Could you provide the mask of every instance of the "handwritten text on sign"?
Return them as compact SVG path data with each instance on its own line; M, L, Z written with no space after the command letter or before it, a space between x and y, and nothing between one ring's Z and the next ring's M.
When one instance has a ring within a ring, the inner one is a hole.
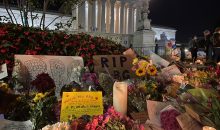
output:
M89 115L93 116L94 115L98 115L103 114L103 107L102 96L102 92L65 92L63 93L61 111L60 120L63 121L68 121L68 119L69 117L75 115L73 116L79 117L83 115Z
M132 58L126 56L120 55L95 55L97 56L93 56L95 66L94 67L95 72L99 73L100 72L109 72L111 76L115 79L127 79L131 78L132 74L131 70L132 66Z
M162 75L164 75L166 77L172 78L172 76L177 75L181 75L182 74L176 65L172 65L167 67L162 69L161 72L162 70Z

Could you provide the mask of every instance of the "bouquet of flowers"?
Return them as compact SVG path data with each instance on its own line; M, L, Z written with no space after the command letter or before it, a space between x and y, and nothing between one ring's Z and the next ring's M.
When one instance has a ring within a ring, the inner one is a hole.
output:
M173 107L169 105L170 106L165 107L164 109L160 111L160 119L162 126L163 129L166 130L181 130L181 129L176 119L177 116L180 115L180 112L179 112Z
M142 57L144 58L137 58L133 59L133 61L132 65L133 63L132 72L133 70L138 77L151 76L155 76L157 74L157 70L155 66L156 65L154 65L148 61L150 60L147 59L147 57Z
M123 116L119 113L115 111L113 107L110 107L103 115L99 115L91 117L85 115L77 119L72 119L74 120L70 121L70 126L72 130L82 129L85 130L123 130L132 129L133 125L134 125L134 121L129 118L130 117L124 116ZM144 130L143 128L145 127L141 126L139 127L140 129L138 130Z

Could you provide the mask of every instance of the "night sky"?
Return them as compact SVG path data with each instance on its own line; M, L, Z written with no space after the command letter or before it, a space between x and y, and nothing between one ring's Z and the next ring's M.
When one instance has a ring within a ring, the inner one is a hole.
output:
M151 24L156 25L160 25L170 27L177 29L176 38L177 41L182 42L188 42L190 38L194 35L201 36L203 36L203 31L207 29L213 32L216 27L220 25L220 0L151 0L150 5L150 12L149 17L152 21Z

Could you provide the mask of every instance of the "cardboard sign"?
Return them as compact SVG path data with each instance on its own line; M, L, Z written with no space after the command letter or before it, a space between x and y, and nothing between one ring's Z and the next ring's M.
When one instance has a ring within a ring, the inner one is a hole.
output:
M7 65L5 64L1 65L0 66L0 79L2 79L8 76L7 69Z
M126 82L115 82L113 86L113 105L116 111L122 114L122 115L126 115L127 111L127 94L128 96L127 88L128 86Z
M96 73L102 73L100 72L108 73L115 79L121 80L128 79L129 79L135 75L131 72L132 64L133 59L127 56L119 55L95 55L97 56L93 56L94 64L94 69Z
M150 52L149 56L150 54L150 57L151 61L152 59L153 64L157 65L155 66L160 66L167 67L170 63L156 54L152 52Z
M16 121L4 120L0 120L0 130L33 130L33 124L30 120L26 121Z
M158 126L161 126L160 117L160 111L165 108L165 107L169 105L170 104L162 102L147 100L147 105L148 115L151 122L154 122L152 123Z
M133 49L130 48L123 52L123 55L128 56L134 59L134 57L135 59L137 55Z
M15 55L16 66L15 67L15 72L13 73L17 73L18 77L18 79L22 82L29 82L27 81L22 81L25 80L31 80L35 79L38 74L44 73L48 73L54 81L56 86L56 96L59 97L59 92L60 94L61 87L68 83L72 81L73 75L73 68L80 67L78 66L83 67L83 60L81 57L75 56L56 56L38 55Z
M179 124L182 129L183 130L202 130L201 126L193 119L186 113L184 113L176 117L177 120Z
M145 112L133 113L131 113L131 117L135 120L141 121L139 122L142 124L144 124L147 120L148 119L147 112L143 111Z
M98 115L103 114L103 107L102 92L64 92L63 94L62 101L60 119L60 121L68 121L69 117L73 116L77 117L77 118L82 116L83 115L89 115L93 116L94 115Z
M179 75L182 74L176 65L172 65L170 66L169 66L165 68L164 67L161 71L163 76L167 77L173 79L171 78L175 75Z

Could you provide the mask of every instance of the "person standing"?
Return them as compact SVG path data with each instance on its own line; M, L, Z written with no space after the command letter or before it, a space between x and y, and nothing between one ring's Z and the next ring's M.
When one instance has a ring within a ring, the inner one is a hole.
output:
M197 58L198 46L198 41L197 36L194 36L192 40L190 42L190 49L192 57L192 62L194 63L195 62Z
M180 49L181 55L181 57L180 59L183 63L185 60L185 46L186 45L182 44Z
M211 60L212 60L213 48L213 44L211 40L211 34L209 30L206 30L203 32L204 38L205 51L206 55L206 61Z
M159 48L158 43L156 43L155 48L155 54L159 55L158 54L158 50Z
M218 27L217 29L216 27L214 34L213 33L213 38L214 52L214 60L216 63L220 61L220 27Z

